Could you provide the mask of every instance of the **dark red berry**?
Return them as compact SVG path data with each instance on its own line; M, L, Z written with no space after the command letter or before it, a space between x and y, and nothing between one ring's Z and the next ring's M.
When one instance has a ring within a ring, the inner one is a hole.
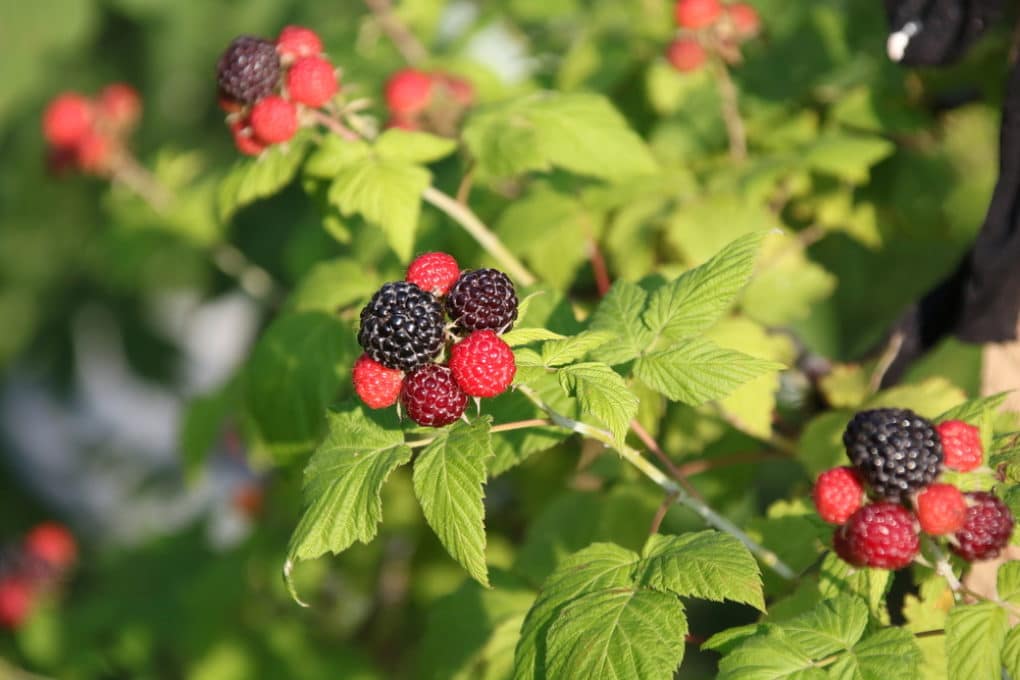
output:
M453 423L461 417L466 409L468 397L457 383L449 367L429 363L406 375L401 393L401 402L409 417L419 425L431 427L440 427Z
M841 534L839 541L846 542L840 548L844 560L854 565L890 569L900 569L911 563L919 550L919 539L913 515L901 505L890 502L878 502L861 508L850 517L844 526L837 530Z
M971 562L996 558L1009 542L1014 526L1014 518L1008 506L990 492L971 492L965 494L968 501L967 515L962 529L954 534L950 544L951 550L964 559Z

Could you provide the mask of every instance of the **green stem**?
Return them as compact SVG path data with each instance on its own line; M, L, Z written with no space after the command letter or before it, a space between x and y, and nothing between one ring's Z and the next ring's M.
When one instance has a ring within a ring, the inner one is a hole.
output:
M674 503L686 506L702 517L707 524L736 538L742 543L764 564L784 579L793 580L797 578L797 574L773 552L758 543L732 522L716 512L702 500L693 497L643 456L640 452L626 444L617 444L609 432L570 418L557 412L534 391L525 385L518 385L516 389L547 414L555 425L598 441L615 450L628 462L662 489L666 494L675 498Z
M434 187L427 187L422 195L423 200L437 208L456 222L476 240L482 248L492 256L509 275L525 286L534 284L537 279L480 219L469 207Z

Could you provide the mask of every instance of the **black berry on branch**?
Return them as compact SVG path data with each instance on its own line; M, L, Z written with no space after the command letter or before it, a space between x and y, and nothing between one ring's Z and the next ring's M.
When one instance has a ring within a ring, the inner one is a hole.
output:
M932 482L939 473L943 455L939 437L931 423L911 410L885 408L859 412L850 421L843 435L843 441L849 458L867 484L877 496L884 499L898 501L922 489Z
M275 45L270 41L251 36L241 36L234 39L219 59L217 67L217 78L220 91L229 97L240 102L251 104L274 92L281 78L281 69L280 58Z
M481 269L466 272L459 277L447 296L446 309L452 321L463 331L492 330L498 333L503 333L510 329L517 317L518 309L518 299L513 284L505 274L495 269Z
M410 371L433 360L443 347L444 327L442 309L435 297L413 284L401 281L385 284L362 310L360 318L361 322L358 338L359 343L369 356L387 368Z

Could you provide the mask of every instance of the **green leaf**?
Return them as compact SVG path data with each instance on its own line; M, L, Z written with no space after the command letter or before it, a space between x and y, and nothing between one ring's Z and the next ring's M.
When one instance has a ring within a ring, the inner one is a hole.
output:
M645 351L652 339L652 334L644 324L641 317L647 303L648 294L636 284L622 280L614 283L593 314L590 326L592 330L607 331L615 333L617 341L606 345L595 355L597 359L611 365L621 364L637 357Z
M415 462L413 476L414 489L428 523L452 557L466 569L471 576L482 584L488 587L488 579L485 552L486 537L484 524L483 485L486 478L486 459L493 455L488 419L477 419L471 425L461 422L438 435L436 440L425 448Z
M832 133L820 138L803 151L803 162L814 169L827 173L854 184L862 184L868 181L870 168L895 151L895 144L881 137Z
M638 583L657 590L714 601L730 600L750 605L765 612L765 606L760 571L756 561L744 545L730 535L710 530L676 536L652 535L646 544L635 579Z
M786 635L798 648L813 658L820 659L842 650L849 650L863 635L868 623L868 608L860 598L848 595L821 601L813 610L782 623L781 627Z
M537 680L549 677L548 660L546 655L548 631L564 608L577 599L589 593L632 587L630 573L634 563L639 559L636 553L608 543L596 543L570 557L546 580L538 597L528 613L521 630L521 636L515 652L514 680Z
M303 487L306 510L292 536L288 550L288 560L311 560L328 552L339 553L357 541L368 544L377 533L377 525L382 519L381 488L393 470L409 461L412 453L399 429L388 429L369 419L360 407L350 412L329 414L329 434L316 451L305 470Z
M1001 566L995 576L996 584L996 591L999 595L999 599L1016 604L1020 604L1020 562L1007 562Z
M655 352L639 358L634 367L634 374L647 385L673 400L696 406L728 395L741 385L767 373L783 369L784 365L771 361L752 357L740 352L720 348L709 341L701 338L693 338L682 342L669 349Z
M733 241L705 263L684 273L674 281L657 289L651 296L643 316L644 324L656 335L675 340L702 332L713 324L732 304L734 300L750 279L765 232L752 232Z
M993 395L969 400L940 414L935 420L939 422L950 420L960 420L974 425L981 426L984 415L988 412L998 410L1009 396L1009 392L1004 392Z
M546 652L548 665L546 678L594 678L643 680L649 678L669 678L674 674L684 655L687 622L683 607L675 596L652 591L642 591L626 588L617 588L591 593L576 599L562 609L548 631Z
M1007 635L1003 648L1002 657L1002 664L1013 679L1020 678L1020 626L1011 629Z
M350 368L359 351L353 329L345 322L321 311L281 315L261 337L244 372L242 386L245 410L261 443L278 462L286 463L313 450L325 431L326 408L333 402L340 386L348 383Z
M837 278L807 257L804 245L794 235L773 233L765 242L758 260L759 264L757 272L746 288L741 300L741 309L751 317L769 327L779 327L809 317L815 305L830 296L837 286Z
M515 328L509 332L502 335L502 340L512 347L516 347L533 343L533 342L564 339L565 336L543 328Z
M218 210L221 221L226 222L241 208L259 199L270 196L280 191L293 181L304 159L308 144L308 137L302 136L286 144L272 146L257 158L238 161L221 183L218 198Z
M457 144L455 140L449 139L418 131L409 131L398 128L390 128L380 135L375 144L374 151L383 159L409 162L419 164L425 164L433 162L449 155L456 150Z
M826 680L828 676L823 669L816 667L813 659L802 651L777 627L770 627L764 635L755 636L724 657L720 662L717 680Z
M949 680L969 680L975 678L999 678L1001 673L1001 657L1009 625L1008 616L1003 608L991 601L968 605L958 605L950 611L946 625L946 650L949 666Z
M310 155L304 167L304 172L309 175L326 179L332 179L342 170L357 164L370 156L371 148L366 142L345 140L336 135L326 135Z
M542 362L546 367L555 367L564 365L582 358L592 351L604 345L615 337L614 333L606 331L586 331L577 335L562 339L545 342L541 348Z
M855 568L836 556L834 552L829 552L823 559L819 575L818 589L823 598L833 598L842 594L858 596L866 602L873 618L887 623L889 616L884 600L892 582L891 572L883 569L865 568Z
M561 386L567 394L576 397L582 412L593 416L607 427L617 441L622 442L629 428L629 423L637 413L639 403L637 397L630 391L622 377L605 364L591 362L570 365L559 370L558 376Z
M430 185L431 175L425 168L405 162L381 159L370 157L339 170L328 192L328 200L337 207L344 216L360 214L368 221L382 228L392 249L404 261L409 260L413 251L414 237L421 207L421 194Z
M465 144L475 158L480 176L492 178L507 177L531 171L548 171L556 167L580 174L612 179L655 172L656 162L642 139L628 127L625 120L603 96L593 94L544 92L535 95L488 107L472 115L464 129Z
M349 258L338 258L316 264L302 279L297 288L288 301L288 308L294 311L320 311L333 313L349 305L367 299L379 288L379 280L361 264Z
M887 628L867 637L853 647L850 653L839 658L828 670L829 676L835 680L914 680L921 677L918 672L921 659L921 653L913 636L909 631L899 628Z

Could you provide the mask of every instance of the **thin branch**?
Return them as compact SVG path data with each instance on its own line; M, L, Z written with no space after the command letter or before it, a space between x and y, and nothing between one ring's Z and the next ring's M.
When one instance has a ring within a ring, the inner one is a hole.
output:
M467 205L473 185L475 170L475 163L471 162L467 170L463 176L456 192L455 197L457 201L462 204Z
M605 296L608 292L611 286L611 282L606 262L598 243L594 237L589 237L588 242L588 252L598 292L600 297Z
M686 474L679 468L674 463L662 449L656 441L637 419L633 419L630 424L631 429L642 442L664 466L670 474L685 491L689 494L696 497L700 497L700 493L697 490L689 481Z
M164 214L170 209L174 199L173 194L159 182L148 169L141 165L130 153L125 152L117 155L113 163L111 178L114 183L120 184L143 200L157 213Z
M468 232L503 268L511 276L524 286L535 284L537 279L480 219L469 207L434 187L427 187L422 195L424 200L446 214Z
M711 59L710 63L721 101L721 111L728 134L730 155L734 160L741 161L746 160L747 154L746 129L739 110L739 94L726 65L719 59Z
M362 138L358 133L352 130L336 119L319 110L311 110L306 113L311 119L320 124L347 141L357 141Z
M653 535L658 533L666 515L670 507L674 505L676 501L676 495L671 493L667 493L655 514L649 531L649 535Z
M419 65L428 59L428 52L424 46L395 13L389 0L365 0L365 3L373 15L380 28L384 32L407 63L413 66Z
M869 391L876 394L880 389L885 376L895 361L902 347L905 340L905 333L901 330L897 330L892 335L883 351L869 380Z
M761 452L751 452L737 453L716 458L696 460L679 466L678 471L686 477L690 477L716 469L733 465L749 463L754 463L771 460L789 460L789 456L781 452L759 451Z
M614 437L607 431L570 418L559 413L541 399L539 395L525 385L519 385L516 389L549 415L555 425L601 442L608 447L617 451L624 459L661 488L668 494L675 496L675 503L684 505L698 514L707 524L736 538L764 564L784 579L793 580L797 579L797 574L773 552L758 543L732 522L717 513L703 501L689 495L674 481L644 457L640 452L625 444L617 443Z
M505 432L535 427L555 425L551 419L538 418L515 421L496 425L490 428L489 433L496 433ZM424 447L436 441L440 437L437 436L406 442L404 444L410 448L419 448Z

